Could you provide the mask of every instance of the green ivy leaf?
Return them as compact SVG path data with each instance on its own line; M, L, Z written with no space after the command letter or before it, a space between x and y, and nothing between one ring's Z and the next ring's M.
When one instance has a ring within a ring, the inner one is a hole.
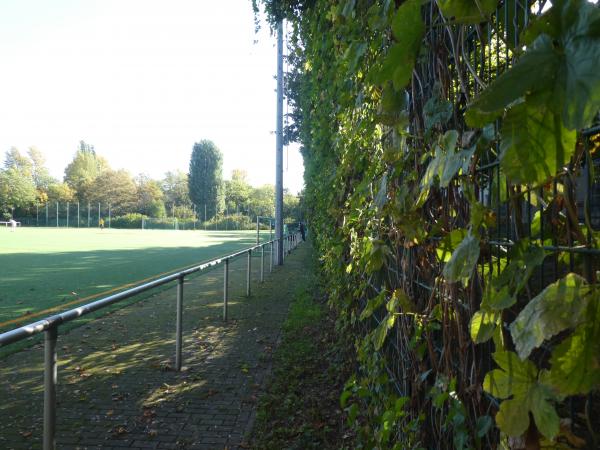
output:
M525 397L529 391L537 382L537 369L533 363L529 360L521 361L515 353L506 351L504 352L494 352L493 357L500 369L494 369L486 374L483 385L485 391L500 399L504 399L513 395L517 397Z
M586 394L600 385L600 313L600 304L596 298L594 304L589 306L591 310L596 309L595 315L589 315L585 324L578 327L573 334L560 343L553 351L551 359L550 382L563 395L575 395Z
M535 88L551 89L552 85L547 80L555 75L558 65L558 60L552 49L552 41L548 38L543 38L536 42L533 48L520 57L510 69L504 72L489 85L471 104L466 118L469 125L476 126L490 122L501 115L503 109L527 94ZM536 73L535 78L530 75Z
M543 341L566 329L572 328L580 324L585 318L585 314L590 298L590 287L581 276L571 273L565 277L550 285L527 304L510 326L511 333L517 352L522 359L526 358L534 348L538 347Z
M546 256L546 252L540 247L532 244L530 239L525 238L516 242L509 252L508 257L509 261L500 275L493 283L496 288L500 289L505 286L508 286L513 296L517 295L525 286L536 268L542 264Z
M470 334L473 341L477 344L485 342L492 338L495 330L500 321L500 314L496 312L491 312L480 310L473 315L470 322Z
M384 60L381 68L379 72L376 76L376 81L382 84L386 81L391 80L395 88L399 90L406 86L412 77L412 72L424 33L425 27L421 14L421 4L419 0L408 0L401 5L396 12L392 22L392 30L397 42L390 49Z
M453 282L461 281L466 285L472 274L479 257L480 250L479 239L469 232L467 235L454 251L450 259L445 265L443 271L443 275L448 281Z
M441 98L438 87L434 86L434 92L436 92L425 104L423 108L423 114L425 130L428 131L437 125L445 125L452 116L453 110L452 103L445 99Z
M502 168L510 180L516 183L528 184L529 183L540 184L552 177L563 167L568 163L575 150L576 132L567 130L562 124L560 116L541 99L534 101L530 99L511 108L507 114L503 123L501 134L500 164Z
M469 230L462 228L458 228L453 230L449 233L439 242L436 252L438 257L441 262L448 262L451 257L453 252L463 240L466 236Z
M485 415L477 418L475 427L476 429L476 433L477 437L481 438L487 434L493 423L492 419L489 415Z
M541 38L548 38L552 40L561 65L552 79L557 86L553 96L562 100L562 117L566 127L570 129L579 129L587 126L592 122L600 107L600 74L597 68L597 62L600 58L600 9L590 2L583 0L558 0L553 2L554 6L541 16L534 19L524 34L524 43L530 43Z
M388 314L379 324L373 333L373 343L376 350L380 350L384 343L387 336L389 330L394 327L396 316L393 314Z
M438 0L438 4L443 14L448 18L453 17L456 22L466 24L473 24L487 21L496 9L499 0Z
M372 316L373 313L384 304L386 298L384 290L376 296L370 299L365 307L362 311L359 318L360 320L364 320Z
M539 385L533 388L529 394L530 409L533 415L538 430L547 438L551 440L558 434L560 426L560 420L554 407L547 399L550 395L547 388L543 385Z
M530 423L528 409L523 407L523 403L521 399L511 399L503 401L500 405L499 411L496 415L495 419L498 426L502 431L511 436L521 436L527 429Z
M493 311L500 311L507 308L511 306L516 302L516 298L509 293L509 287L505 285L499 291L491 287L488 289L486 291L482 301L482 308Z
M529 426L529 410L533 414L537 428L546 438L553 439L559 431L559 418L553 406L549 400L553 398L552 393L548 387L538 381L538 372L536 366L529 360L522 361L514 352L497 352L492 355L500 368L493 370L486 375L483 386L485 390L500 399L505 399L501 404L496 419L498 426L502 431L511 436L521 436Z
M466 118L469 125L480 126L499 116L503 109L520 98L526 97L525 101L529 103L528 95L536 97L545 96L549 104L544 108L560 117L559 124L570 130L580 129L589 125L600 108L600 73L597 69L597 62L600 58L600 9L585 0L567 0L557 2L546 14L535 20L530 28L524 35L524 41L529 44L530 49L521 57L513 67L498 77L472 104ZM523 129L529 125L524 123ZM556 138L561 139L560 133Z

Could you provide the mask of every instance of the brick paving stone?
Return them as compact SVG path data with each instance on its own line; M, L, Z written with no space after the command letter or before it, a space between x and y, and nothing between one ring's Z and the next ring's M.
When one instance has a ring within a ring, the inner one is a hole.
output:
M222 322L222 266L207 274L187 280L184 286L183 347L183 372L174 372L174 289L168 289L65 334L59 335L59 399L57 448L62 449L211 449L237 449L253 425L256 404L270 371L271 357L295 290L294 273L302 268L308 249L301 247L286 260L282 268L274 267L273 274L265 273L265 284L259 285L260 258L253 261L253 297L245 298L245 258L230 263L230 321ZM41 346L37 346L6 358L0 368L0 398L15 399L0 406L0 448L13 449L41 448L42 371ZM24 439L22 432L32 435Z

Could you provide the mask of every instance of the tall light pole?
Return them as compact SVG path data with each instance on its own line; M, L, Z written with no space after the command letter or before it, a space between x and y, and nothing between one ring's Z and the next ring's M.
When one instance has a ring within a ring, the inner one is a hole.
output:
M276 259L277 265L283 265L283 19L278 23L277 34L277 102L276 125L276 186L275 193L276 219L275 230L278 241Z

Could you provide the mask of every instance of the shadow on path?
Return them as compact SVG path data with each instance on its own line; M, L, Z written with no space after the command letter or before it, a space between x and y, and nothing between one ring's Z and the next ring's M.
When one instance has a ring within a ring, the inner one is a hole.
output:
M175 289L171 288L59 337L58 449L128 448L233 449L240 445L249 426L257 398L270 367L271 356L296 285L295 273L301 269L308 253L308 246L300 246L285 262L284 266L268 274L268 257L265 257L265 282L260 285L260 258L252 258L253 297L245 298L245 256L230 264L230 322L222 322L222 269L187 279L184 288L184 371L173 372L175 321ZM0 360L0 447L10 449L41 448L43 391L43 348L38 345Z

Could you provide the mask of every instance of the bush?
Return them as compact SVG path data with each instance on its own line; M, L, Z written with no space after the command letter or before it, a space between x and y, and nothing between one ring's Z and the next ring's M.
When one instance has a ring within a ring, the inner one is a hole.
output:
M124 215L112 218L110 224L111 228L122 228L129 229L142 228L142 220L149 218L143 214L137 213L129 213Z

